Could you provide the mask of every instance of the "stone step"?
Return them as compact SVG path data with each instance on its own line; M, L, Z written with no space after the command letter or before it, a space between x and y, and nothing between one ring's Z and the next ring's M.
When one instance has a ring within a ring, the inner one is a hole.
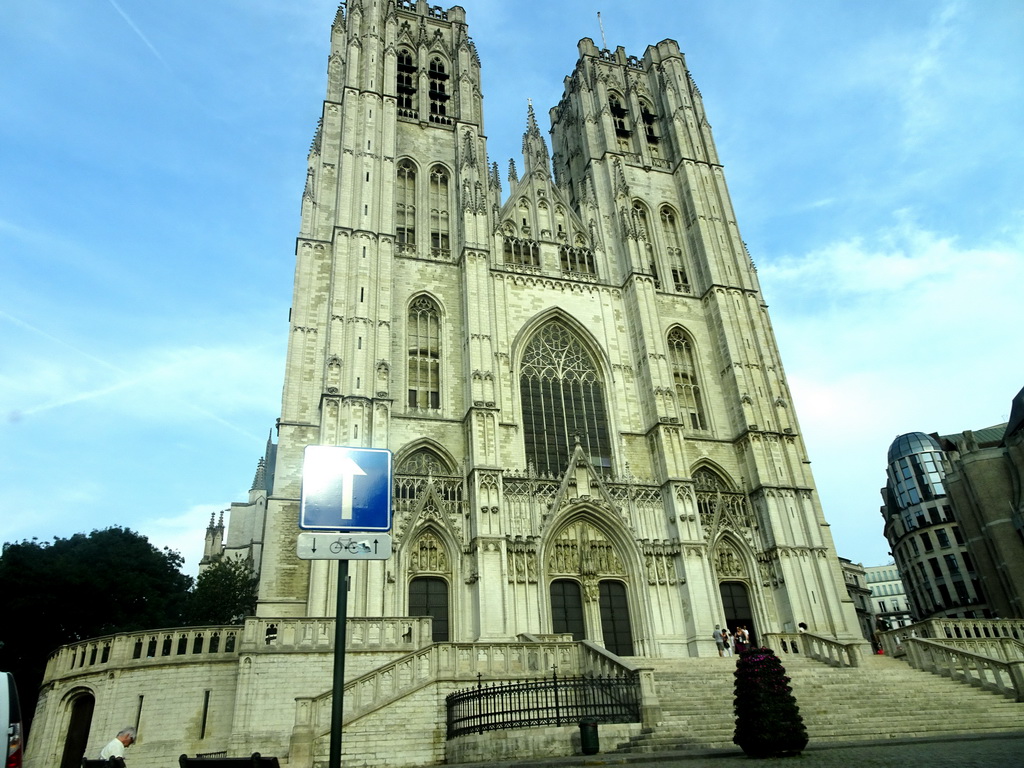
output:
M858 668L835 668L799 655L782 659L810 738L822 741L847 741L1019 731L1024 729L1024 705L984 690L912 668L902 661L880 656L866 657ZM617 746L616 752L652 752L723 748L732 748L735 659L689 659L635 659L638 666L654 668L654 681L662 707L662 723Z

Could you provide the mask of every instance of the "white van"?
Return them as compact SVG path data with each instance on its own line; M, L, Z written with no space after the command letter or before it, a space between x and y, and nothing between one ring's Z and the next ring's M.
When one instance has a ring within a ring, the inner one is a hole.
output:
M21 768L23 760L23 737L21 713L15 682L12 673L0 672L0 728L6 729L6 737L7 747L5 753L5 762L3 768Z

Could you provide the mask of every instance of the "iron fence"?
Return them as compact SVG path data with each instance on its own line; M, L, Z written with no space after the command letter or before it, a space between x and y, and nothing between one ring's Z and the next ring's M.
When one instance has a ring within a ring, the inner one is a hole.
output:
M446 697L447 713L447 739L466 734L495 730L540 726L575 724L586 718L605 723L640 722L641 691L639 673L620 676L584 676L559 678L556 671L550 678L484 684L478 675L478 686L452 693Z

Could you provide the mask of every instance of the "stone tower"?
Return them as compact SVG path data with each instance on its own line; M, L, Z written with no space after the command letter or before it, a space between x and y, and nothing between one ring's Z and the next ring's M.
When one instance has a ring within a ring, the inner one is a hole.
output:
M389 561L352 563L348 606L353 616L432 615L435 640L505 640L523 634L568 633L595 640L621 655L681 656L714 653L711 633L716 623L745 624L757 634L807 626L814 632L850 639L860 634L820 504L756 272L741 240L700 95L676 42L664 40L638 58L580 41L579 59L551 116L551 151L529 106L520 172L509 164L507 198L486 150L478 57L461 7L443 9L405 0L362 0L342 5L332 25L326 101L308 158L273 488L267 500L258 612L261 617L328 616L335 605L336 564L295 558L302 452L308 443L388 448L394 455L394 556Z

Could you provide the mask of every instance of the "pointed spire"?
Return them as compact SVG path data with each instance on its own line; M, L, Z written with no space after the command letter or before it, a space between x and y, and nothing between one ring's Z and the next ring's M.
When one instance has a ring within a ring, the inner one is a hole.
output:
M266 466L265 459L261 457L258 462L257 469L250 490L264 490L266 483Z
M509 163L508 179L511 186L517 185L518 181L518 175L514 159L510 158Z
M522 148L524 159L524 175L528 176L537 171L543 172L545 178L550 178L550 160L547 146L537 124L532 100L528 100L528 109L527 128L523 137Z

